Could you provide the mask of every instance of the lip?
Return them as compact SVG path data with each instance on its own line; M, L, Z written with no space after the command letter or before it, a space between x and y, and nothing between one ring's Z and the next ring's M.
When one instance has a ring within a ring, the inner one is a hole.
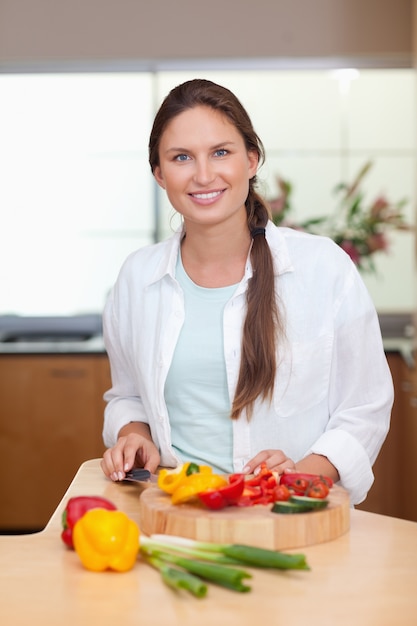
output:
M218 189L216 190L212 190L193 192L189 193L189 195L193 201L201 205L209 205L215 203L224 193L226 189Z

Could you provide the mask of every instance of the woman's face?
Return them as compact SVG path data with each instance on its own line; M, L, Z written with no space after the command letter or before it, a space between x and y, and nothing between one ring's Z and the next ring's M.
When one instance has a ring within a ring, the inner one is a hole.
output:
M159 150L160 165L155 168L155 177L159 185L164 188L173 207L183 215L185 222L211 226L230 220L242 219L242 212L246 220L245 201L248 195L249 181L256 173L258 164L258 156L256 152L248 152L241 135L225 115L207 106L197 106L178 115L169 123L161 138Z

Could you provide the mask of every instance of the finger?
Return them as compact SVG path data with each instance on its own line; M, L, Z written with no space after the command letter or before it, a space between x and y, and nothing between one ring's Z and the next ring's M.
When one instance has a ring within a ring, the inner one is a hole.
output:
M108 449L103 456L104 462L107 469L107 475L111 480L116 481L123 480L125 476L123 468L124 460L123 447L123 443L119 440L117 444L112 448Z
M160 464L160 456L157 450L154 448L155 449L150 452L149 456L144 465L144 468L151 472L153 474L155 473Z
M160 463L160 456L158 451L155 445L152 441L146 439L142 439L141 446L137 449L136 453L136 457L135 464L146 469L152 473L154 473L158 467Z
M286 460L275 467L273 469L278 471L279 474L286 473L294 472L295 470L295 464L293 460L289 458L286 458Z
M135 438L130 438L128 437L125 445L123 451L123 465L122 469L124 473L129 471L135 467L143 467L143 456L142 452L143 446L142 441Z
M255 475L261 471L263 463L269 470L277 469L280 465L286 461L288 457L284 453L282 450L264 450L259 453L245 466L250 468L247 472L244 468L244 473L254 473Z
M261 464L267 461L270 451L264 450L259 453L254 457L246 463L245 467L241 471L246 474L250 474L255 473L256 469L260 470Z
M104 473L109 479L114 471L115 473L115 469L113 457L113 449L109 448L104 452L103 457L101 461L101 466Z

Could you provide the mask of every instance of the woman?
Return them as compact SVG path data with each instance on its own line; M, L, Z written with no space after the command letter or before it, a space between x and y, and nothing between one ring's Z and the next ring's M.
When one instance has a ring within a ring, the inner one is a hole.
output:
M266 203L255 191L257 170L264 157L263 147L244 108L230 91L207 80L191 80L173 89L159 108L150 136L149 157L152 173L183 220L183 227L166 241L140 249L128 257L106 305L103 318L105 342L111 364L112 388L104 395L107 402L103 435L107 448L102 461L103 472L113 480L121 480L133 466L143 466L153 472L159 465L174 467L187 460L211 465L216 471L256 473L263 462L280 473L293 470L325 474L349 490L353 504L363 501L373 481L372 466L388 431L393 391L374 306L350 258L329 239L273 226Z

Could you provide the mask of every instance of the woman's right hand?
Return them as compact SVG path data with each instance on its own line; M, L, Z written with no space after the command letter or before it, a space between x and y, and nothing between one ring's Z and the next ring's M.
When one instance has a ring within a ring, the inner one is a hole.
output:
M132 424L121 430L119 438L115 446L106 450L101 461L101 467L105 475L113 481L124 480L126 472L136 467L145 468L154 474L160 463L160 456L158 450L150 437L131 428Z

